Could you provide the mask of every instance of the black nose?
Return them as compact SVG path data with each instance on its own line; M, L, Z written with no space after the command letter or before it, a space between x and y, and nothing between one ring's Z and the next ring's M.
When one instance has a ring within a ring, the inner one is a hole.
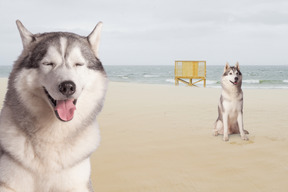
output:
M235 81L237 82L238 81L238 77L235 77Z
M74 94L76 90L76 86L74 82L70 81L65 81L60 84L59 85L59 90L63 95L67 96L67 97L72 95Z

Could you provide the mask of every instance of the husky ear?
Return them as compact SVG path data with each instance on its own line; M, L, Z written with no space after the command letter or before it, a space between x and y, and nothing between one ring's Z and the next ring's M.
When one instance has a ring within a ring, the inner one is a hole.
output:
M236 69L239 70L240 70L239 63L237 62L235 66Z
M228 62L226 62L226 64L224 68L224 72L226 72L230 67Z
M94 29L87 38L88 38L88 40L93 51L96 57L99 58L98 55L99 43L100 41L101 31L103 24L102 22L99 22Z
M17 19L16 23L21 37L23 46L24 49L28 47L28 46L33 40L33 34L26 29L22 23L18 20Z

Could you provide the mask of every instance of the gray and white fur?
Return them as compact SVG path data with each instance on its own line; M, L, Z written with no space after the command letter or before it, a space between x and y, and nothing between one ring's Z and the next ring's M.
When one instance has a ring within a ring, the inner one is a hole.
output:
M90 177L90 156L97 147L100 141L99 130L96 117L102 108L107 86L107 77L98 55L99 42L102 25L100 21L88 37L84 37L73 33L63 32L56 32L33 34L26 29L20 21L16 21L23 42L23 51L14 65L8 81L8 88L0 117L0 192L93 192Z
M216 136L223 133L223 140L228 141L229 139L228 134L240 134L243 140L248 140L247 133L248 135L248 131L244 130L243 125L243 93L241 88L242 84L242 74L240 70L238 62L234 67L230 67L227 62L221 79L222 91L219 102L218 107L218 117L215 123L214 131L214 135Z

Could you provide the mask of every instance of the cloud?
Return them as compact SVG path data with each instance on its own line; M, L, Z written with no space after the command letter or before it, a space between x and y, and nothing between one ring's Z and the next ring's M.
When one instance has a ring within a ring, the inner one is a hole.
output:
M147 1L119 0L100 0L96 1L90 0L68 2L55 0L45 1L31 0L14 2L7 0L1 0L0 5L0 20L1 24L0 33L1 64L10 64L17 56L21 50L21 41L15 23L15 19L20 19L27 28L33 33L55 31L70 31L84 35L88 35L100 19L104 23L100 51L101 59L108 64L170 64L175 59L204 59L213 64L221 64L228 59L244 61L248 64L258 63L267 64L276 59L279 64L288 64L288 59L283 50L287 49L288 15L287 11L288 3L284 0L221 0L217 1L211 0L173 0L169 1L161 0Z

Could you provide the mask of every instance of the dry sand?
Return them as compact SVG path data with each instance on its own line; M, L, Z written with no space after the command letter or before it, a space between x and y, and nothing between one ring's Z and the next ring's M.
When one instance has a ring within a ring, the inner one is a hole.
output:
M110 82L104 108L98 118L101 131L101 145L91 158L92 168L92 182L96 192L239 192L288 192L288 90L254 90L248 89L244 90L244 127L250 132L248 141L242 141L239 135L232 135L227 143L223 141L221 136L216 137L212 136L212 129L217 116L217 106L221 91L220 89L199 88L136 84ZM2 103L6 84L6 80L0 80L0 98Z

